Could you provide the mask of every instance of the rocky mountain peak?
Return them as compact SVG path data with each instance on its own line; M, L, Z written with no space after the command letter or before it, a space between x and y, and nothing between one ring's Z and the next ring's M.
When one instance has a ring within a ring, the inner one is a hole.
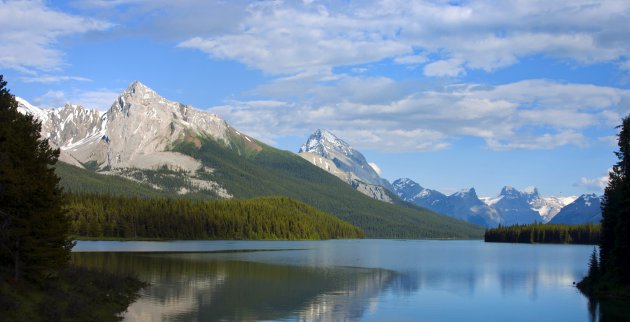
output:
M454 196L456 196L460 197L464 199L473 199L477 200L478 198L478 197L474 188L471 188L467 190L465 189L460 191L454 194Z
M317 129L309 138L306 143L301 146L299 153L307 152L314 153L321 156L326 157L333 151L341 153L347 156L355 154L355 150L346 142L340 139L331 132L324 129Z
M408 189L413 190L417 190L419 191L423 189L423 187L414 181L408 178L401 178L392 182L392 185L395 189L397 191Z
M346 142L336 136L330 131L323 129L317 129L314 133L310 135L306 143L302 145L298 152L303 158L333 174L350 184L354 181L360 181L367 184L385 187L387 190L394 191L390 183L386 180L381 178L379 175L360 152L354 149Z

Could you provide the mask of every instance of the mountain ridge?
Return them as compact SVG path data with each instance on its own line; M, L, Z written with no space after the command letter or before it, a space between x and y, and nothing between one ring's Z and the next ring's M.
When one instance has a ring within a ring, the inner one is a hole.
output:
M300 200L334 215L363 229L368 237L391 238L480 238L483 232L481 228L437 214L422 208L382 202L367 197L329 173L291 152L278 150L240 132L215 115L197 110L190 106L167 100L139 82L133 82L117 99L102 117L106 132L86 131L91 135L81 138L75 136L73 146L63 146L62 151L72 156L83 168L67 166L60 173L82 182L80 186L62 178L69 189L102 189L102 183L119 177L120 187L139 184L170 196L196 196L204 198L246 198L283 195ZM136 192L143 190L134 185Z
M548 222L566 206L576 198L573 197L541 197L537 188L533 187L527 187L521 191L511 186L504 186L498 196L490 198L479 198L474 188L467 189L448 195L435 190L425 188L408 178L401 178L393 182L393 186L396 192L403 200L414 203L440 213L456 218L487 227L494 227L502 225L524 224L536 222Z

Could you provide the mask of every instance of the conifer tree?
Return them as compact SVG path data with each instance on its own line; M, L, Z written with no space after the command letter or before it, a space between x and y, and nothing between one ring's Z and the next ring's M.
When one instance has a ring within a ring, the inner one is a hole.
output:
M602 273L616 280L620 280L626 283L630 283L630 243L630 116L626 116L623 120L618 138L619 151L615 153L619 160L614 166L609 175L609 183L605 190L604 199L602 205L602 233L600 245L600 265Z
M57 273L67 264L73 243L68 238L69 223L62 209L62 192L58 185L59 180L52 167L58 159L59 150L52 150L47 141L40 138L41 124L30 115L24 115L18 112L15 98L6 87L6 83L0 74L0 263L1 273L10 273L16 281L23 277L30 280L39 281Z
M600 271L597 253L597 250L594 248L589 261L589 269L587 277L594 281L598 279L600 275Z

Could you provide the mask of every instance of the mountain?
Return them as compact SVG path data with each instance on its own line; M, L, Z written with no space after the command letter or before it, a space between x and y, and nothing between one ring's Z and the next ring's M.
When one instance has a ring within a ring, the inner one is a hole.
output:
M404 200L454 218L486 227L497 227L501 222L501 218L498 212L493 208L487 205L479 199L474 188L458 192L448 196L438 191L424 188L412 180L407 178L397 179L392 184L395 192Z
M474 188L458 192L448 196L438 191L422 187L411 179L404 178L393 181L393 188L397 195L404 200L448 216L486 227L495 227L499 225L508 225L538 222L548 222L567 205L576 199L573 197L541 197L537 189L532 187L526 188L522 192L510 186L505 186L497 197L491 198L479 198Z
M576 200L576 196L560 197L550 196L546 197L540 196L540 197L531 201L530 205L534 211L538 212L541 217L543 223L547 223L551 221L564 207Z
M543 221L539 213L533 209L530 203L539 198L538 190L534 188L526 189L522 192L510 186L504 186L497 197L490 200L488 204L499 211L501 215L503 225L526 224Z
M602 220L601 203L603 199L603 196L598 196L594 194L584 194L568 205L563 208L550 222L553 224L575 224L594 223L598 223Z
M356 150L347 143L329 131L322 129L318 129L310 136L305 144L299 149L298 154L306 160L336 176L349 184L359 191L375 199L392 203L392 197L386 190L393 191L393 188L387 180L381 178L379 175L367 161L363 154Z
M21 100L20 111L36 113L43 124L42 136L54 140L66 157L75 161L73 166L61 163L56 167L66 191L78 193L86 192L116 194L184 196L188 198L249 198L265 196L285 196L297 199L334 215L363 229L367 237L396 238L480 238L483 233L481 228L437 214L428 210L409 205L391 204L371 199L329 173L313 165L294 153L278 150L238 131L216 115L197 110L190 106L167 100L139 82L134 82L119 96L108 111L102 114L74 105L68 105L60 109L39 111ZM61 122L52 121L55 113L61 115L63 109L67 111L67 117Z
M501 215L503 225L526 224L537 222L547 223L565 206L569 203L574 200L574 197L540 197L538 190L534 187L527 187L522 192L510 186L504 186L497 197L483 199L486 204L496 209Z

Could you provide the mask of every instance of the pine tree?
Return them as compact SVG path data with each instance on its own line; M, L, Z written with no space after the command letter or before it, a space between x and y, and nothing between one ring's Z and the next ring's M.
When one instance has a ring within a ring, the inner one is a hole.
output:
M40 139L41 124L31 116L18 113L16 100L5 87L6 83L0 74L0 259L0 267L6 275L9 271L16 281L23 277L30 280L39 281L56 274L67 264L73 244L68 238L69 223L62 209L62 192L58 185L59 181L52 167L57 161L59 150L53 150L49 145L47 140Z
M593 281L597 280L599 278L600 274L600 267L598 259L597 252L596 248L594 248L589 261L589 269L587 277Z
M602 229L600 247L600 267L603 274L620 281L630 283L630 240L630 116L626 116L623 120L618 138L619 151L615 153L619 160L614 166L610 174L609 184L606 188L602 205Z

